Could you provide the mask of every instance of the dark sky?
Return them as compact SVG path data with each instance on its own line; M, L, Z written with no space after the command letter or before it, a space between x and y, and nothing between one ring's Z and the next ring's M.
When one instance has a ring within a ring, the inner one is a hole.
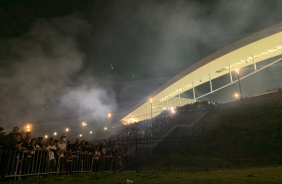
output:
M95 129L99 126L105 126L107 112L113 112L117 119L137 103L142 100L164 83L199 60L221 48L262 29L281 22L282 18L282 0L240 0L236 1L222 0L169 0L91 0L87 1L63 0L32 0L20 1L9 0L0 2L0 86L0 124L8 129L14 126L23 126L27 121L35 125L45 133L68 126L76 128L78 122L89 121L89 128Z

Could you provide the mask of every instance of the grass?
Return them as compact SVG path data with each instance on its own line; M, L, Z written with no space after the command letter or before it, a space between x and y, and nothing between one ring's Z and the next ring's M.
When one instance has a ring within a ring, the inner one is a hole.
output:
M269 184L282 184L282 166L271 166L273 167L253 168L236 169L228 170L207 171L189 172L142 172L138 173L133 171L127 171L120 173L113 172L111 173L100 173L78 174L58 176L51 175L44 178L35 178L31 177L15 182L15 183L19 184L48 183L54 184L58 183L62 184L66 183L67 184L73 183L84 184L90 183L101 184L125 184L127 179L132 180L134 184L187 184L185 183L194 184L240 184L244 183ZM13 181L8 181L4 183L14 183Z

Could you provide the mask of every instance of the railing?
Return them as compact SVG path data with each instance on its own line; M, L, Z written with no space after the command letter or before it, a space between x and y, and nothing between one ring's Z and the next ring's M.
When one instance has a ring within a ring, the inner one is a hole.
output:
M149 171L186 171L207 170L211 170L232 168L255 167L259 166L281 164L282 160L282 149L281 138L264 132L240 132L232 131L222 134L210 135L204 130L194 131L196 130L186 130L183 128L179 128L163 139L156 137L146 137L142 139L138 138L113 140L113 144L117 145L128 144L130 152L130 161L131 165L126 169Z
M118 171L126 167L129 163L121 156L104 156L98 157L93 154L65 152L64 157L56 156L55 154L55 159L51 160L49 158L49 151L45 151L39 150L33 151L10 149L5 149L0 146L0 167L1 177L4 178L23 176L41 175L48 174L73 173L96 172Z

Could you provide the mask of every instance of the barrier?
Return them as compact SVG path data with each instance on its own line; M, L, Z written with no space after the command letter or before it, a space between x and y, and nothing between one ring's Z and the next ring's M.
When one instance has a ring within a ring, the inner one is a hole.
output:
M97 172L102 172L115 171L119 169L118 164L123 158L115 156L103 156L95 157L94 153L70 152L65 152L64 157L56 156L55 154L55 159L51 160L49 158L49 151L38 150L34 151L23 150L9 149L3 149L3 147L0 147L0 159L1 177L6 178L24 176L32 176L48 174L74 173Z

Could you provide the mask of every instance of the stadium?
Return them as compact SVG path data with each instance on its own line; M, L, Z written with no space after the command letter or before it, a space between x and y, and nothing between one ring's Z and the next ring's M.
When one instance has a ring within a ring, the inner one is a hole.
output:
M282 60L282 23L279 23L227 46L204 58L167 82L151 94L143 101L139 103L121 119L122 125L111 129L107 133L101 132L103 139L77 142L73 144L69 142L64 145L65 137L63 136L56 142L47 138L48 149L45 148L44 139L36 140L27 139L26 147L13 149L2 140L0 159L1 165L1 178L17 178L25 176L37 176L49 174L81 173L123 171L205 171L274 165L279 165L282 161L282 146L281 142L282 132L281 118L282 110L282 91L280 87L270 92L246 98L243 97L242 93L237 95L233 102L221 104L207 101L202 98L215 93L231 85L239 84L241 80L253 75ZM224 76L228 76L228 82L222 86L214 87L214 80ZM195 88L204 84L209 84L209 91L203 94L197 94ZM253 70L242 77L241 72L248 67ZM14 129L13 140L23 136ZM183 94L189 91L193 94L190 98ZM58 144L61 149L54 147L54 144ZM267 64L258 66L268 60ZM29 147L31 141L34 147Z
M270 58L273 58L282 54L282 43L281 45L282 35L281 31L282 27L281 23L261 31L234 43L206 57L173 78L151 94L148 98L138 104L124 117L120 120L124 124L129 124L151 118L156 116L164 110L168 109L171 107L177 107L185 105L224 88L234 83L239 82L236 75L234 79L233 73L237 74L236 69L244 70L245 67L249 66L253 66L253 72L249 73L247 76L241 77L241 80L262 70L282 60L279 58L263 68L257 69L257 63L262 62ZM229 75L230 80L228 84L221 86L216 89L213 89L213 80L225 75ZM207 93L196 97L195 90L196 87L205 83L208 82L210 86L210 91ZM192 89L193 91L193 99L188 99L180 96L181 94Z

